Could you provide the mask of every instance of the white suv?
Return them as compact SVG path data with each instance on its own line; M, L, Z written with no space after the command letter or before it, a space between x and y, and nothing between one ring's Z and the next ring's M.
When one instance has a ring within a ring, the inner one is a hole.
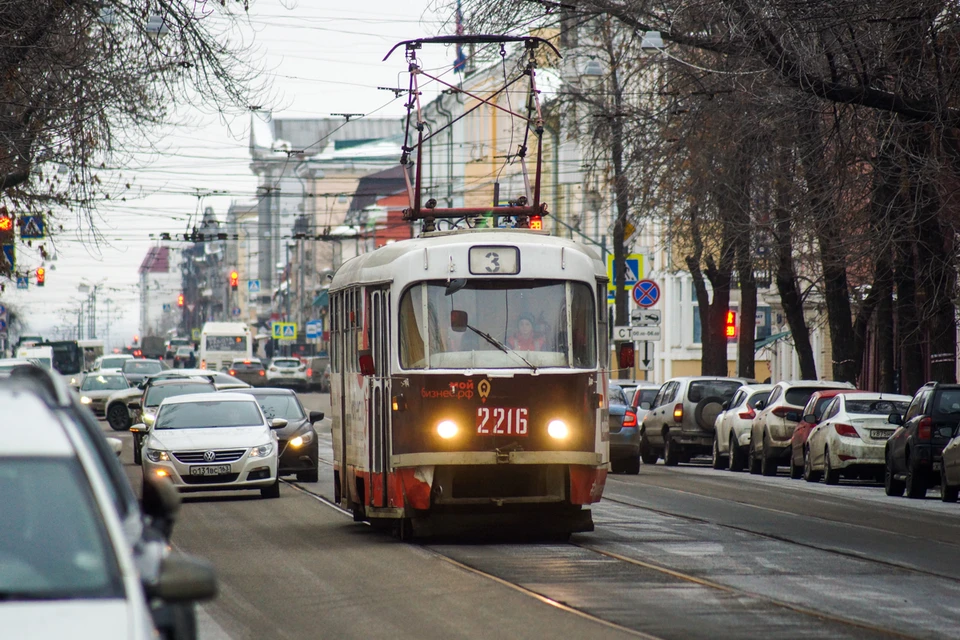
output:
M308 383L307 370L307 366L297 358L291 357L281 357L272 360L267 370L266 374L267 382L275 386L295 386L301 389L306 390Z
M775 383L767 401L757 408L762 410L753 421L751 427L749 467L750 473L755 474L761 473L766 476L776 476L778 465L788 463L791 452L791 442L794 430L801 419L804 406L815 391L826 389L854 389L853 385L849 383L829 380L794 380Z

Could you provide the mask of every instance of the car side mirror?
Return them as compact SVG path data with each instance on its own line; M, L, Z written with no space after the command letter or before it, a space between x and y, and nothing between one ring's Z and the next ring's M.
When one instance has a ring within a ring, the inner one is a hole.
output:
M901 415L897 413L891 413L888 417L888 423L896 425L903 425L903 419Z
M280 418L275 418L270 421L270 429L281 429L287 426L288 422L286 419Z
M149 518L149 524L158 529L165 539L169 540L175 522L181 506L181 499L179 493L170 480L156 476L145 474L141 492L142 496L142 513Z
M758 401L755 405L755 409L759 411L763 409L766 406L764 401Z
M309 422L312 424L316 422L320 421L324 419L324 412L316 411L310 411L309 416Z
M141 403L139 398L132 400L127 403L127 407L130 409L137 410L141 409Z
M468 327L468 315L466 311L458 310L451 310L450 317L450 321L451 329L455 332L465 332Z
M799 422L801 419L801 414L794 411L785 413L785 419L794 422Z
M816 416L813 414L805 414L807 415L802 416L802 420L807 423L812 424L816 424L817 422Z
M729 403L728 401L724 401L721 405L722 410L726 411L727 410L729 409Z
M144 586L148 595L169 602L192 602L209 600L215 597L217 593L216 575L213 565L208 561L181 553L174 553L167 556L162 562L157 580L153 583Z
M358 362L360 371L363 376L371 376L375 374L374 362L371 350L361 350L358 355Z
M119 458L121 454L123 446L123 442L119 438L113 437L105 437L106 440L115 454Z

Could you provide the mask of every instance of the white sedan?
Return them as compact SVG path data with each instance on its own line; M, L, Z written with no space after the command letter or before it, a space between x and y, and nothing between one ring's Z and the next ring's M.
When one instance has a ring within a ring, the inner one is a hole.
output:
M713 468L719 469L726 465L730 471L743 471L747 464L747 457L749 453L752 420L757 416L757 404L767 401L773 386L769 384L754 384L740 386L729 403L725 403L724 410L716 417L713 453Z
M904 395L856 392L837 395L824 410L822 420L811 432L807 441L808 445L804 463L806 480L816 482L823 476L827 484L837 484L841 476L869 478L882 478L885 462L885 444L898 426L887 421L891 413L904 414L912 398Z
M266 373L267 382L272 385L277 386L295 386L305 390L308 384L307 371L307 366L298 359L290 357L273 359Z
M278 469L278 438L274 430L286 427L287 421L283 419L267 420L255 397L244 394L201 393L167 398L160 404L154 423L143 443L141 451L144 478L152 475L169 477L180 491L259 489L263 498L279 498Z

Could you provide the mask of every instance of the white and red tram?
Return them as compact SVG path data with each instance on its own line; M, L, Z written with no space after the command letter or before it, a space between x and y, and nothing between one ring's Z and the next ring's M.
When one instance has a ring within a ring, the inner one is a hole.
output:
M336 500L359 520L398 527L402 534L429 535L476 531L480 528L518 526L533 533L561 534L594 529L588 505L600 500L609 466L606 399L607 378L606 271L597 254L583 245L528 229L460 229L393 243L348 261L337 271L331 286L331 394Z

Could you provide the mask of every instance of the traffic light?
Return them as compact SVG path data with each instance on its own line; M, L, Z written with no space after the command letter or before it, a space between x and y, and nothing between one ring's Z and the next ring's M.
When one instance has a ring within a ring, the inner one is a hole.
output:
M737 313L729 309L726 314L725 331L725 336L730 339L736 339L738 334L737 319Z
M182 293L178 295L177 303L178 307L183 307L184 305L184 293L183 295Z
M36 283L38 287L44 286L45 282L45 267L38 267L36 270Z
M14 216L4 207L0 207L0 245L11 245L15 243L15 223Z
M235 270L230 272L230 285L232 290L238 290L238 282L239 276L238 272Z

